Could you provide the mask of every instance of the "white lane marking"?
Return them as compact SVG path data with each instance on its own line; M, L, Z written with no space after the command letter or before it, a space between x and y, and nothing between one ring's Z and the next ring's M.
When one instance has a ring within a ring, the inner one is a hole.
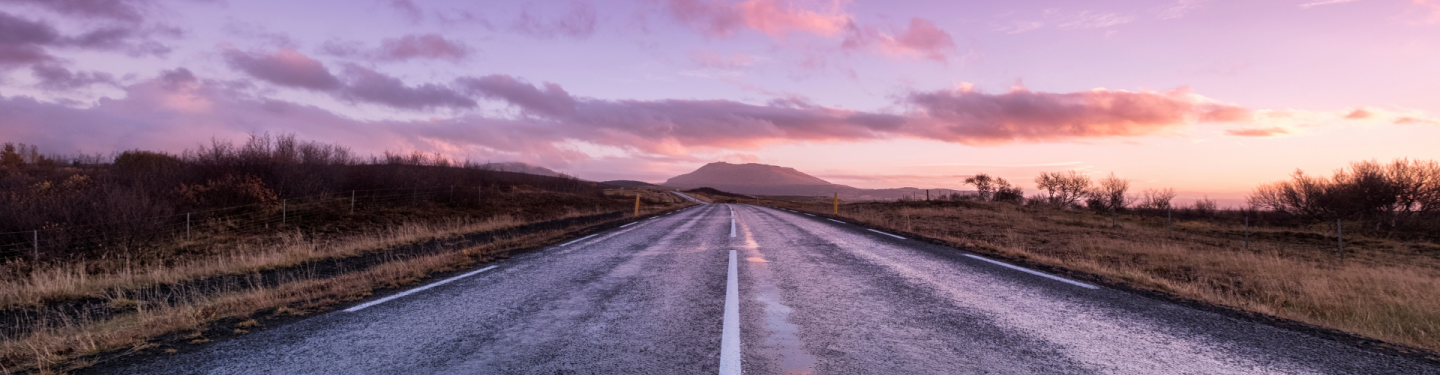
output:
M737 375L741 374L740 332L738 312L738 304L737 255L736 250L730 250L729 257L725 302L722 330L722 342L719 371L719 375Z
M363 304L344 310L344 312L353 312L386 302L415 293L448 283L463 278L470 276L496 268L498 266L493 265L479 270L473 271L434 283L393 295L374 301Z
M845 222L832 219L826 219L828 220L839 223L843 224L847 224Z
M732 218L731 223L731 228L730 237L736 237L736 224L734 218Z
M1019 271L1047 278L1054 280L1089 289L1098 289L1098 287L1096 286L1067 279L1024 268L993 260L979 256L970 254L963 254L966 256Z
M877 233L885 235L904 240L907 238L899 236L891 234L876 230L872 229L866 229L868 230Z
M815 215L807 213L804 214L810 216L814 217Z
M628 227L628 226L637 224L640 222L631 222L633 223L626 224L621 226L621 228Z
M599 234L598 232L597 234L594 234L578 239L559 245L563 247L586 239L593 237Z

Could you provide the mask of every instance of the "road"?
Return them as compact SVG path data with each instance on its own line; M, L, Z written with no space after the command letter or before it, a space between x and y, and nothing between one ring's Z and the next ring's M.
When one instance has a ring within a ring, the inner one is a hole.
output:
M1014 267L955 250L800 213L764 207L713 204L696 207L494 263L491 267L297 322L218 343L183 355L157 357L123 367L99 365L90 373L262 374L421 374L425 373L518 374L1143 374L1172 373L1219 374L1279 373L1294 374L1440 374L1440 369L1406 359L1368 352L1335 342Z

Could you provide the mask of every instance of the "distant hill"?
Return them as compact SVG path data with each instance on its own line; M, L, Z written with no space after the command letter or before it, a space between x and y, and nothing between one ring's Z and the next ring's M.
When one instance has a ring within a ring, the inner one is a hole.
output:
M842 198L856 200L870 200L893 199L904 197L923 197L926 190L911 187L887 189L864 189L831 183L827 181L804 173L792 168L754 163L742 164L733 164L722 162L706 164L695 171L674 177L666 181L663 185L672 187L688 189L704 187L709 187L729 192L743 194L782 196L827 196L838 193ZM960 192L952 189L930 189L932 194L937 195Z
M555 177L565 177L564 175L544 167L536 166L518 162L502 162L500 163L490 163L482 164L481 167L488 170L509 172L522 173Z
M666 187L640 181L628 180L613 180L611 181L605 181L601 183L615 186L629 188L642 188L663 189L667 189Z

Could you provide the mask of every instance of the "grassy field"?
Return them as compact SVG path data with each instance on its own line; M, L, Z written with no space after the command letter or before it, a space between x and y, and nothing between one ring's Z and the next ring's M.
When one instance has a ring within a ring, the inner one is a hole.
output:
M1418 240L1401 240L1346 234L1345 260L1338 258L1334 232L1325 227L1303 228L1252 227L1246 243L1246 229L1241 222L1223 223L1210 220L1178 221L1170 228L1165 219L1122 214L1115 217L1088 212L1001 203L920 201L841 204L839 216L872 226L934 238L955 246L1010 259L1077 271L1105 281L1310 324L1430 351L1429 357L1440 351L1440 299L1434 296L1440 288L1440 244ZM763 203L829 215L833 208L828 200L796 198L775 201L767 198Z

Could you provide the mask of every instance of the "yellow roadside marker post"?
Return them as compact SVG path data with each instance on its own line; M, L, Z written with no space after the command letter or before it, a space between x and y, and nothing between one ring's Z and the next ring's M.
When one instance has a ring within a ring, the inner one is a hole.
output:
M635 204L635 216L637 217L639 216L640 202L640 196L638 192L637 193Z
M838 216L838 192L836 192L834 196L834 210L833 214Z

